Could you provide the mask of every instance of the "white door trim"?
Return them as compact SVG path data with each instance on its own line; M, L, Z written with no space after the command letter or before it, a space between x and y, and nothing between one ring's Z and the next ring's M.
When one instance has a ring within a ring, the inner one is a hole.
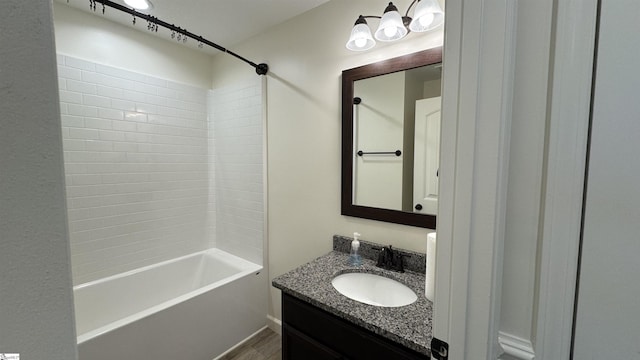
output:
M542 229L539 270L539 289L537 293L537 307L535 353L537 359L569 359L572 333L574 302L582 212L589 121L597 7L597 0L557 0L554 56L552 65L553 71L548 129L546 172Z
M436 253L436 282L433 336L450 343L449 359L496 359L499 352L498 333L502 279L502 268L509 152L512 95L513 91L517 0L449 0L446 4L447 21L445 31L444 54L440 196L438 215L438 241Z
M508 155L510 100L517 0L449 0L446 4L447 21L445 30L440 194L436 264L436 285L433 335L450 343L450 359L498 358L498 328L499 323L505 196ZM541 241L539 251L538 282L533 323L535 340L515 341L504 333L500 342L514 356L521 349L520 359L568 359L571 343L575 289L591 89L592 64L594 49L597 0L556 0L549 116ZM492 138L495 146L486 144Z
M507 333L499 332L498 341L500 345L502 352L506 355L513 359L522 360L535 360L535 354L531 340L524 339L511 335Z

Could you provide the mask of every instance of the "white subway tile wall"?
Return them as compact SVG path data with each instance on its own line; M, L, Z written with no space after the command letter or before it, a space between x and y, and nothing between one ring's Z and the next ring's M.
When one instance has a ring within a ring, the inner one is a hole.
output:
M193 252L216 246L216 206L222 206L215 193L215 140L210 129L213 118L208 115L208 94L205 90L58 54L58 70L60 89L62 124L73 277L76 285ZM231 166L232 172L235 167L255 166L252 161L246 164L239 163ZM250 148L262 150L262 137ZM235 238L253 244L258 242L245 238ZM224 198L233 204L237 200ZM247 226L255 226L250 219ZM259 186L261 201L263 189ZM262 168L259 172L261 184Z
M262 78L257 76L254 81L240 85L210 91L210 125L215 146L213 159L215 171L211 175L215 191L213 199L216 213L216 247L259 264L263 263L264 208L263 191L263 151Z

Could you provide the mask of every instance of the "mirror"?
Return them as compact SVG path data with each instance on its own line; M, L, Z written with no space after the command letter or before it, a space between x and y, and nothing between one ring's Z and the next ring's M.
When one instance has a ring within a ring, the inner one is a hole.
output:
M439 47L342 71L342 185L341 214L350 216L434 229L436 225L440 125L440 104L442 49Z

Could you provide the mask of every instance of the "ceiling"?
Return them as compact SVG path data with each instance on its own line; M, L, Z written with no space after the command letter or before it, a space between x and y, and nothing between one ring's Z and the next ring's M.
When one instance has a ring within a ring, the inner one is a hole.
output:
M264 31L269 28L314 8L330 0L151 0L153 8L148 14L166 22L180 27L205 38L225 48L229 48ZM68 5L86 12L92 16L100 16L127 26L132 27L132 16L114 9L107 7L103 16L102 7L98 2L96 12L89 9L89 0L55 0L62 4ZM145 21L139 20L134 28L145 32L149 32ZM171 40L166 29L164 33L158 30L158 35ZM123 0L111 0L117 3L125 5ZM197 48L195 41L191 41L191 47ZM202 49L207 52L217 52L212 49Z

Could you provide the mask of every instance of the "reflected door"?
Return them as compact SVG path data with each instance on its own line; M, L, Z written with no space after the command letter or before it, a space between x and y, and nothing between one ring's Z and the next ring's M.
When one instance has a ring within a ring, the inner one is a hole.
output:
M438 178L440 139L441 97L433 97L435 98L422 99L416 101L415 123L414 156L414 184L413 188L414 212L425 214L437 214L438 186Z

